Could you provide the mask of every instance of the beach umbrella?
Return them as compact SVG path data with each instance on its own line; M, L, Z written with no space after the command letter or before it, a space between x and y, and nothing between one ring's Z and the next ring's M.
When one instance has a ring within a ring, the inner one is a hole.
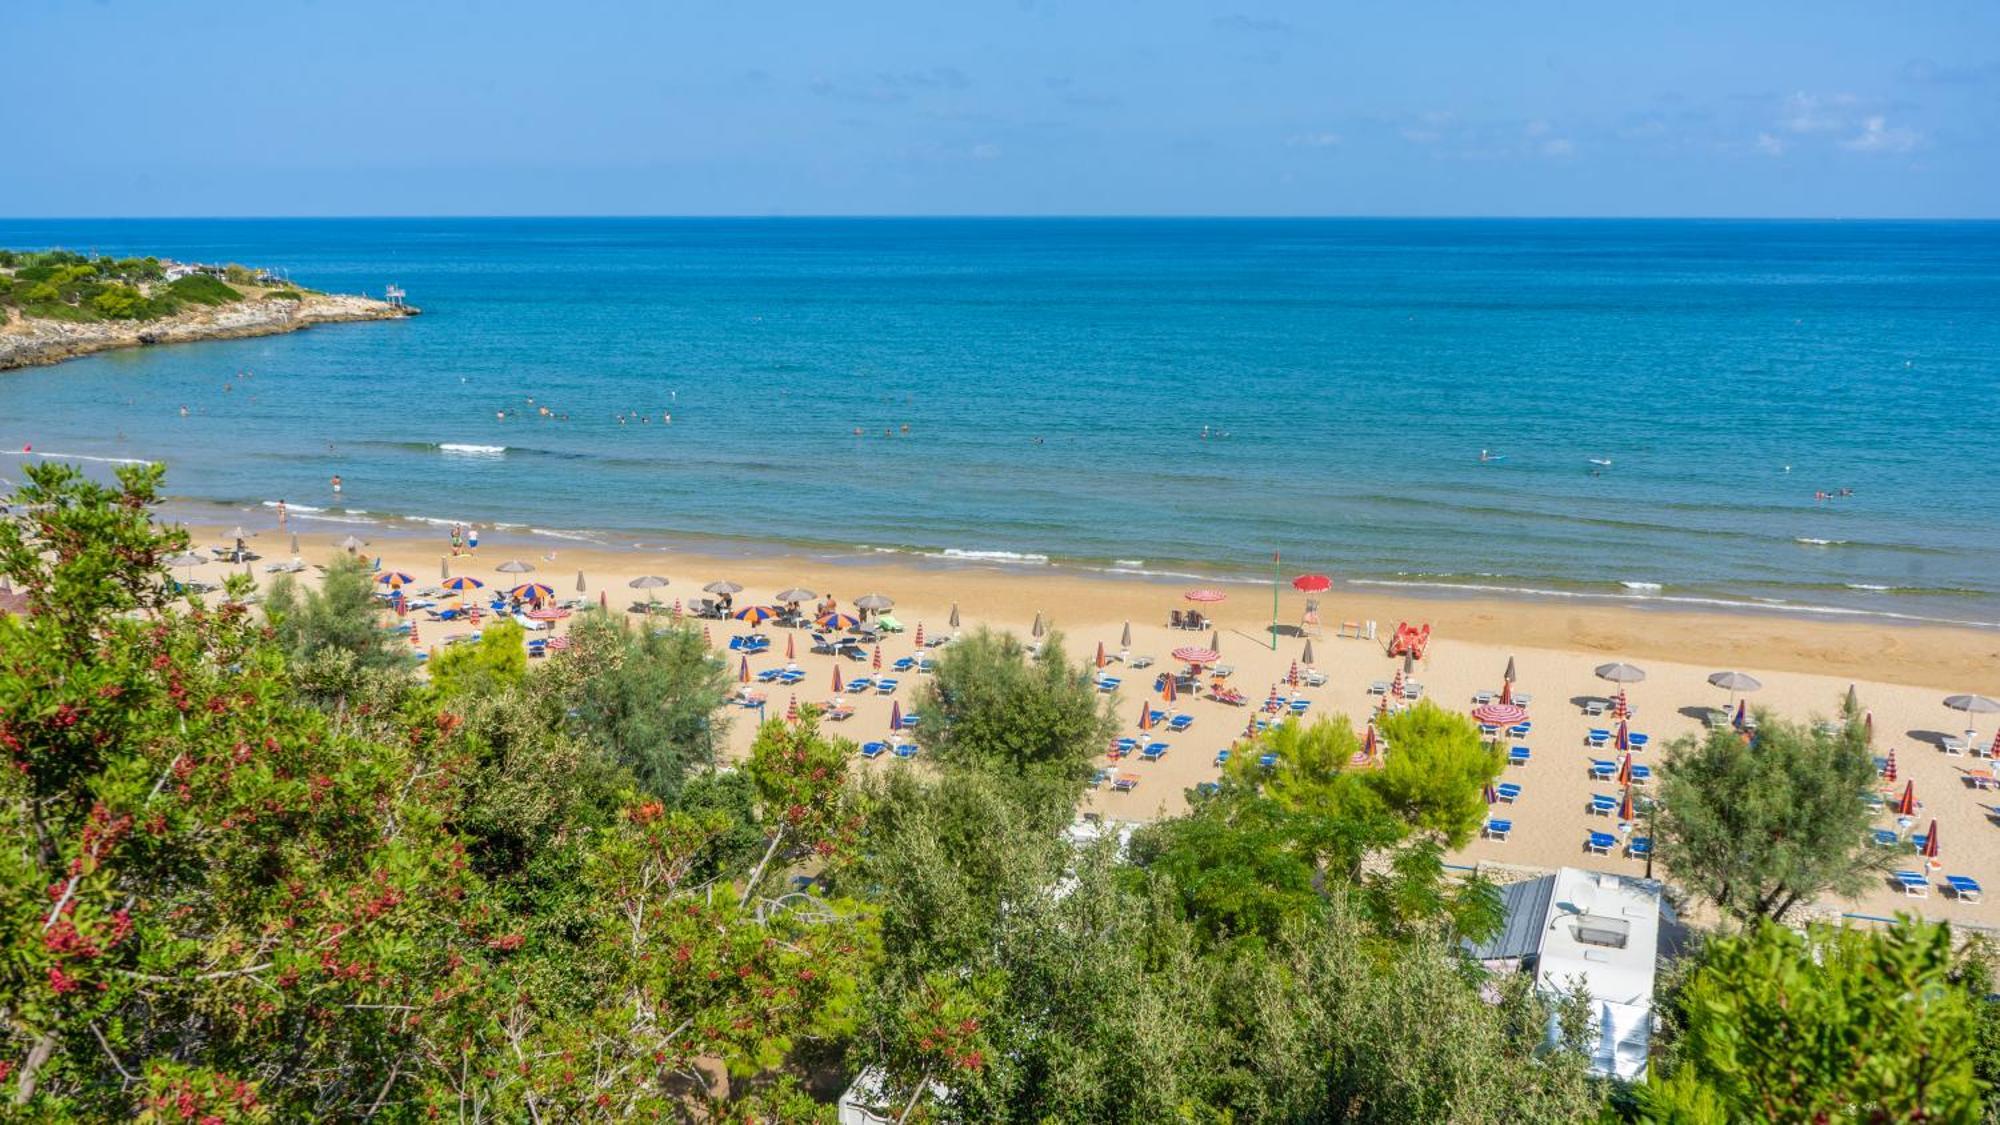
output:
M1515 658L1510 655L1503 676L1503 682L1509 685L1517 681Z
M671 615L677 623L682 616L683 610L681 600L676 598L672 604L671 611ZM707 627L704 625L704 636L707 637Z
M797 723L799 716L798 702L796 692L790 698L787 708L785 718L786 722L791 723Z
M667 578L655 575L645 575L633 579L628 582L628 586L635 589L646 589L649 604L656 602L656 596L652 591L670 585Z
M1330 589L1332 582L1329 576L1321 574L1307 574L1295 577L1291 583L1295 589L1308 593L1324 592Z
M1628 780L1624 788L1619 811L1619 820L1630 824L1636 821L1634 798L1631 786Z
M1219 628L1212 631L1210 642L1208 647L1219 654L1220 649L1219 636Z
M1255 739L1257 734L1256 720L1254 714L1246 718L1246 725L1243 736L1247 739Z
M1498 803L1498 795L1495 787L1490 781L1484 785L1483 792L1486 803L1490 806Z
M525 583L513 588L509 591L510 596L521 600L530 601L538 599L547 600L553 597L553 589L546 584L536 583Z
M410 641L413 647L419 647L421 644L417 623L411 621L409 631Z
M1593 672L1598 678L1621 684L1640 682L1646 678L1646 673L1641 669L1628 663L1607 663L1596 667Z
M1104 668L1107 661L1105 647L1103 643L1099 642L1097 646L1095 658L1095 664L1098 669Z
M1860 708L1857 690L1855 685L1851 683L1847 691L1845 699L1846 709L1849 714L1858 712Z
M340 541L337 546L351 553L355 552L366 545L366 541L359 539L351 534Z
M1402 671L1403 675L1408 676L1414 674L1414 653L1405 651L1403 658Z
M1963 712L1967 715L1968 735L1974 730L1976 725L1971 715L2000 712L2000 702L1981 695L1960 694L1946 697L1943 704L1948 708Z
M377 582L386 585L395 590L414 581L413 576L403 572L390 571L379 574L376 579Z
M1121 649L1129 649L1132 644L1132 633L1130 623L1128 619L1123 626L1120 639L1120 643Z
M1913 816L1917 810L1918 804L1914 789L1914 779L1907 782L1903 793L1896 803L1893 811L1900 816Z
M1737 692L1747 693L1757 691L1763 686L1759 680L1745 673L1733 671L1719 671L1708 675L1708 683L1723 688L1729 693L1729 701L1733 705Z
M1031 637L1038 639L1043 636L1046 631L1044 620L1041 613L1037 612L1031 628Z
M794 587L778 593L775 597L776 602L787 604L798 603L815 599L818 595L813 591L800 587Z
M290 548L293 555L300 555L300 543L298 535L295 531L290 537Z
M1925 835L1925 839L1921 854L1930 862L1930 866L1935 866L1940 853L1939 829L1937 820L1933 817Z
M207 560L200 555L192 552L182 552L166 557L163 561L172 567L183 567L189 570L189 580L191 580L191 572L193 567L204 564Z
M1163 674L1161 678L1162 682L1162 695L1165 702L1172 703L1177 701L1178 689L1176 679L1172 674Z
M480 580L468 576L448 577L442 583L442 588L457 593L462 597L467 590L476 590L482 588L484 584Z
M786 658L788 662L795 659L795 638L792 634L787 636Z
M903 717L899 702L893 700L888 724L893 732L903 728Z
M1137 727L1144 732L1152 729L1152 710L1150 702L1142 700L1141 711Z
M2000 731L1996 731L1996 735L1989 753L1989 757L2000 758Z
M1399 698L1403 695L1405 683L1403 672L1399 670L1393 678L1389 693Z
M913 644L914 648L920 651L925 648L925 632L923 623L920 621L917 625L913 640Z
M1196 646L1184 646L1173 650L1170 656L1177 661L1199 666L1215 663L1219 658L1219 652L1215 649Z
M1617 776L1619 784L1630 787L1632 779L1632 764L1630 752L1623 754Z
M1897 764L1895 751L1893 746L1888 755L1881 773L1883 779L1890 782L1897 780Z
M879 672L882 667L882 650L879 643L874 646L872 658L872 666L873 670Z
M1494 702L1478 706L1471 711L1471 715L1477 722L1498 727L1512 726L1526 719L1528 714L1526 709L1511 703Z
M731 581L725 580L717 580L704 585L703 590L710 593L731 595L742 592L744 587Z
M1184 591L1184 599L1190 602L1208 604L1219 603L1226 600L1226 594L1219 590L1211 588L1197 588Z
M894 607L894 600L884 595L870 593L855 599L854 603L857 608L873 612L880 611L885 611Z
M600 589L600 610L608 612L608 596L606 591Z
M1621 718L1616 734L1615 744L1620 751L1630 751L1630 740L1629 721Z
M1299 682L1299 666L1297 661L1293 661L1290 665L1286 678L1286 681L1289 686L1296 688Z
M440 576L441 580L451 578L450 569L449 557L441 557Z
M1275 682L1270 687L1266 702L1266 709L1274 713L1282 707L1280 693Z
M1312 667L1315 663L1314 651L1312 641L1309 639L1305 641L1302 654L1300 660L1308 667Z
M837 665L833 668L832 681L832 691L834 695L838 696L843 693L843 684L840 670Z
M859 619L852 615L834 612L820 616L815 621L816 625L822 629L836 631L853 629L859 625Z
M1379 751L1379 738L1377 730L1372 721L1367 724L1364 734L1362 750L1367 759L1372 762L1376 757Z
M529 573L534 572L536 568L531 564L524 561L510 559L498 565L495 570L501 573Z
M580 568L577 573L575 589L577 593L582 593L586 592L585 574Z
M1499 698L1500 703L1512 705L1513 701L1513 697L1512 692L1513 684L1510 682L1503 681L1503 686Z
M746 655L740 659L739 674L739 683L748 684L751 680L751 675Z
M770 607L759 605L752 605L736 611L732 616L734 619L748 622L754 626L762 624L778 616L777 612Z
M1874 724L1871 710L1864 715L1864 733L1866 741L1871 745L1874 739ZM1996 734L1996 744L2000 744L2000 734Z
M954 601L951 605L948 621L948 626L953 629L960 628L960 615L958 604Z
M248 534L242 526L238 525L228 532L226 537L233 541L237 540L248 539Z
M1747 702L1739 701L1732 719L1732 726L1736 729L1740 730L1744 728L1747 716Z

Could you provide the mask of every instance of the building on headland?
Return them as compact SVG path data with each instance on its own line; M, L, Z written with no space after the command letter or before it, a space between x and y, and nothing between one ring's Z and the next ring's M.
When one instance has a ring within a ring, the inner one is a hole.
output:
M1656 881L1566 867L1548 875L1502 886L1506 919L1500 932L1483 943L1463 942L1464 953L1494 969L1533 973L1537 989L1549 996L1582 988L1592 1003L1591 1068L1599 1075L1637 1081L1645 1076L1651 1044L1654 984L1658 967L1679 954L1686 935ZM1561 1033L1552 1014L1547 1040L1553 1045Z

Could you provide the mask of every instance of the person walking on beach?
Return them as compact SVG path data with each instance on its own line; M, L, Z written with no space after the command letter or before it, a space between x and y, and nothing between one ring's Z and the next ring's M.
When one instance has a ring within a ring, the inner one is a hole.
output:
M469 554L476 556L478 541L478 534L476 525L469 525L467 531L467 544Z
M287 519L287 508L286 503L281 497L276 504L277 520L281 527L285 526Z

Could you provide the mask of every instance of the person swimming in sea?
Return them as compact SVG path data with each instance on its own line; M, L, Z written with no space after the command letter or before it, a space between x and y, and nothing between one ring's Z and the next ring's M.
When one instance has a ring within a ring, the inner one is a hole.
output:
M340 475L336 474L330 478L331 489L332 493L337 496L341 494L342 490L342 479Z

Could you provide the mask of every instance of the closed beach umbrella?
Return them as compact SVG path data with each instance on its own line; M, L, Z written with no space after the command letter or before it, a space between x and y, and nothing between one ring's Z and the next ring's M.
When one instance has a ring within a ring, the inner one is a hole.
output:
M949 627L955 629L960 628L960 616L958 604L954 601L951 605L948 621Z
M1129 649L1132 644L1132 634L1129 620L1124 623L1121 634L1120 645L1122 649Z
M1855 684L1850 684L1845 697L1846 709L1849 713L1857 713L1860 709L1857 690Z
M1515 657L1510 656L1503 674L1503 682L1507 684L1511 684L1517 681Z
M575 588L577 593L586 593L586 589L585 576L583 570L578 570L576 578L576 583Z
M1095 658L1095 664L1098 669L1104 668L1107 660L1104 643L1098 642Z
M1219 642L1219 628L1212 631L1209 648L1219 654L1220 647Z
M1731 725L1736 729L1740 730L1744 728L1747 716L1747 702L1738 701Z
M1627 823L1631 823L1636 821L1634 801L1632 789L1628 780L1623 791L1619 812L1619 819Z
M1403 675L1408 676L1414 674L1414 654L1410 652L1404 652L1402 671Z
M1302 654L1300 660L1308 667L1312 667L1315 663L1314 651L1312 642L1309 638L1304 644Z
M734 619L748 622L754 626L762 624L778 616L776 611L769 607L760 605L752 605L737 611L732 615Z
M1163 700L1171 704L1177 701L1178 688L1175 676L1170 673L1161 675Z
M797 723L799 716L798 701L795 692L790 698L786 711L785 718L788 723Z
M525 583L511 589L508 594L512 597L528 601L539 599L546 600L553 597L553 589L546 584L536 583Z
M1045 634L1046 628L1042 614L1038 612L1035 617L1031 629L1031 636L1038 639Z
M451 578L449 561L449 557L441 557L440 579L447 579Z
M1483 789L1483 793L1485 800L1488 805L1493 805L1498 803L1498 795L1495 787L1491 782L1487 782Z
M295 531L290 537L290 548L293 555L300 555L300 543L298 535Z
M1617 778L1620 784L1628 787L1628 792L1632 779L1632 765L1631 756L1629 752L1622 756Z
M893 732L903 728L903 717L899 702L892 701L889 723L890 728Z
M855 599L855 607L869 611L885 611L894 607L894 600L884 595L870 593Z
M853 629L859 625L859 619L852 615L835 612L823 615L816 619L815 624L822 629L836 631Z
M776 602L787 604L799 603L815 599L818 595L813 591L800 587L794 587L778 593L775 597Z
M925 631L923 623L920 621L917 625L913 640L913 644L914 648L920 651L925 648Z
M1299 664L1294 660L1290 665L1286 678L1286 681L1289 686L1296 688L1299 682Z
M1619 750L1627 752L1630 748L1630 738L1629 721L1621 718L1616 734L1616 745Z
M1883 779L1890 782L1897 780L1897 764L1895 751L1893 746L1888 755L1881 773Z
M786 657L788 662L795 659L795 637L788 634L787 639Z
M1209 588L1198 588L1184 591L1184 599L1190 602L1206 604L1220 603L1226 599L1226 594L1220 590Z
M608 597L606 591L600 590L600 610L608 612Z
M750 682L751 676L746 655L740 658L739 673L739 682L746 684Z
M501 573L533 573L536 569L532 564L516 559L510 559L498 565L495 570Z
M838 696L844 691L840 668L836 665L833 670L832 679L832 691L834 695Z
M1152 729L1152 721L1151 717L1152 711L1150 702L1142 700L1141 711L1137 727L1144 732Z
M1379 749L1378 732L1372 721L1367 724L1364 733L1362 751L1367 760L1372 762L1377 756Z
M1295 577L1292 581L1294 588L1307 593L1326 592L1331 586L1331 577L1321 574L1308 574Z
M1513 693L1512 695L1513 684L1503 680L1503 686L1499 698L1499 702L1506 704L1513 704Z
M1932 861L1933 867L1940 854L1940 848L1939 829L1937 820L1933 818L1926 833L1922 854L1926 859Z
M1641 682L1647 677L1645 671L1628 663L1610 663L1596 666L1594 673L1598 678L1621 684Z
M1903 793L1896 803L1894 810L1899 816L1913 816L1918 807L1914 789L1914 779L1907 782Z
M740 585L727 580L716 580L704 586L703 590L710 593L731 595L741 592L745 588Z
M882 650L879 643L874 646L872 658L872 666L873 670L879 672L882 667Z

